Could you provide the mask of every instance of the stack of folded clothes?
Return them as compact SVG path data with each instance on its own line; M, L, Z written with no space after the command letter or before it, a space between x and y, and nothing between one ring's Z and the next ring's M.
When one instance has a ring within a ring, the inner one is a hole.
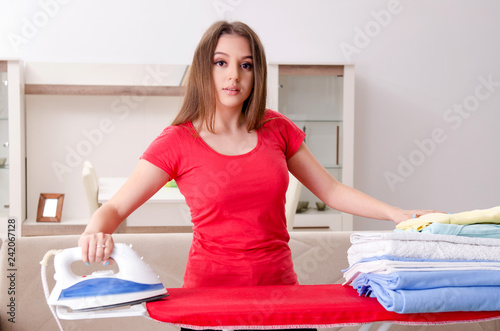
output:
M401 223L396 226L396 231L418 232L442 234L489 238L500 238L500 206L488 209L476 210L453 214L435 213L424 215L420 217L411 219Z
M500 311L500 238L495 236L500 224L500 206L492 209L455 214L430 214L401 223L396 231L388 233L380 232L354 233L351 237L352 246L348 250L349 269L344 270L345 285L349 285L356 289L360 295L374 297L388 310L400 313L411 313L465 311ZM439 234L424 230L434 224L441 224L437 227L452 225L453 230L445 230ZM490 230L474 229L475 224L480 227L493 226ZM462 228L457 231L456 226L469 226L465 232ZM472 215L476 220L472 222Z

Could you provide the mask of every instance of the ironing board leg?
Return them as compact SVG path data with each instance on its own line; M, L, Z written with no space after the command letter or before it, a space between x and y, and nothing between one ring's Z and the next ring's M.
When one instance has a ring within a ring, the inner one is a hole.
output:
M385 331L389 330L389 329L392 325L392 323L382 323L377 330L378 331ZM374 324L375 323L370 323L368 324L363 324L359 329L359 331L369 331Z
M389 329L392 325L392 323L383 323L378 329L378 331L385 331L389 330Z

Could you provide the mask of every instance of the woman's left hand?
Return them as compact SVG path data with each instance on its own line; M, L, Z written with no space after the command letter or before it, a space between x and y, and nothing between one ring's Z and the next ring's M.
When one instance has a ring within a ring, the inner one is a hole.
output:
M443 213L445 212L434 210L422 210L418 209L420 210L401 210L394 216L393 221L394 223L398 224L409 219L413 218L417 218L423 215L431 213Z

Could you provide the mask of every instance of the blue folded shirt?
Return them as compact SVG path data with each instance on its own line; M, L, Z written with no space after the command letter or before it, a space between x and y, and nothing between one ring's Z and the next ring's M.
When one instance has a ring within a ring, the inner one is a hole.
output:
M453 311L493 311L500 310L500 271L484 270L460 270L456 271L440 271L424 272L417 271L399 272L388 274L363 274L356 278L351 285L357 290L360 295L375 297L387 310L402 313L436 312Z
M476 224L466 225L448 224L434 223L429 226L423 229L422 232L425 232L437 234L444 234L462 236L472 237L491 238L500 238L500 225L488 224Z
M467 237L492 238L500 239L500 225L490 224L472 224L466 225L450 224L446 224L435 222L426 227L419 231L413 230L407 230L395 229L394 232L417 232L437 234L448 235L453 235Z
M376 284L372 290L377 293L377 299L386 310L398 313L418 313L441 312L464 311L500 311L500 287L491 287L487 286L479 287L448 287L432 289L416 290L390 290L378 289Z

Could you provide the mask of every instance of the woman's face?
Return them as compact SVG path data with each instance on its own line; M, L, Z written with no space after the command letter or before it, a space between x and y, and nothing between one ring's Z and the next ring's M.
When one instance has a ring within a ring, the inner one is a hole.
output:
M213 61L213 76L216 95L216 110L234 110L241 112L242 106L244 102L249 96L253 88L254 79L253 66L253 59L249 43L246 38L236 35L222 35L219 39L215 51Z

